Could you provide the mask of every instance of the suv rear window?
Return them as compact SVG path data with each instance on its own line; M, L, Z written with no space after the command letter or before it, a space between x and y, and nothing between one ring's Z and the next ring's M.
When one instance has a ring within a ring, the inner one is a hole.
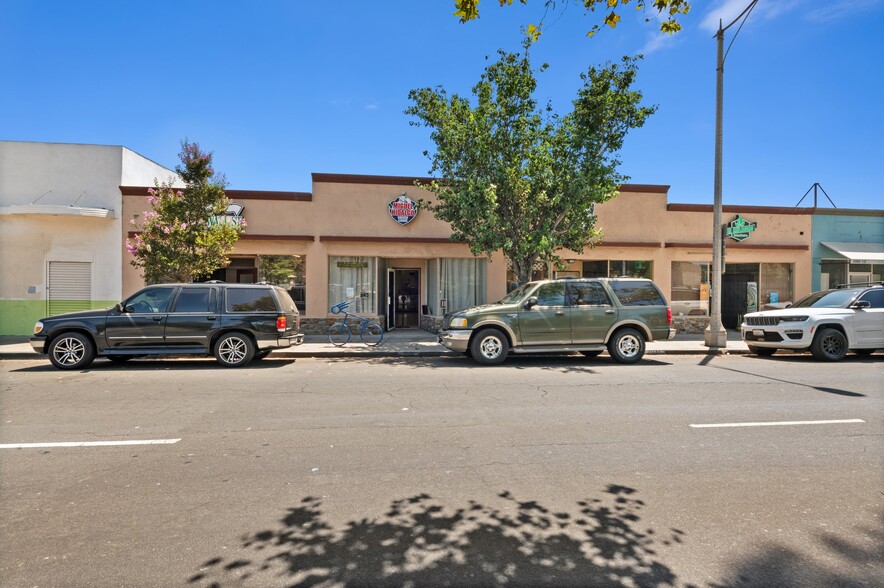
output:
M276 303L269 288L228 288L226 291L226 305L225 307L227 312L277 312Z
M276 292L282 307L282 312L297 312L298 310L296 304L290 295L285 289L279 288Z
M654 284L648 281L631 281L611 280L610 286L621 303L625 306L666 306L665 300Z

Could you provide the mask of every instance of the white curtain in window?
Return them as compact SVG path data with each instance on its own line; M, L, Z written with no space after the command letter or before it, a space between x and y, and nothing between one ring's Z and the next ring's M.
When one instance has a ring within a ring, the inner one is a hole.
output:
M431 259L427 261L427 300L428 312L430 315L441 316L442 314L439 304L440 295L439 280L439 261L436 259Z
M351 302L350 312L358 313L377 314L377 258L371 257L357 257L353 256L339 257L329 256L329 274L328 301L330 306L346 300Z
M485 276L486 264L484 259L440 259L440 286L441 298L445 300L447 304L443 311L448 312L459 310L485 302Z

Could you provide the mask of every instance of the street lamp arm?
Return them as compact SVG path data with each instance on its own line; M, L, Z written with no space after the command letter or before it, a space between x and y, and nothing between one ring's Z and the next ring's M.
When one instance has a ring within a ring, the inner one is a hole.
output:
M719 30L715 35L723 35L725 31L735 24L738 21L742 19L740 25L735 33L724 54L721 65L723 66L730 49L752 10L753 10L758 1L759 0L753 0L739 16L726 27L721 28L721 23Z

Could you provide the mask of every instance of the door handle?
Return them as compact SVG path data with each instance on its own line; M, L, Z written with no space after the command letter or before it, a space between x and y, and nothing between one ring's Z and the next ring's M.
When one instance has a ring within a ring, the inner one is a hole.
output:
M556 313L555 311L555 316L564 316L565 313L562 311L557 311Z
M609 309L605 311L605 314L610 315L616 314L614 310Z
M216 316L214 315L210 315L206 317L206 320L215 320L216 318Z
M162 321L164 317L162 316L156 316L152 317L153 321L157 322L161 322Z

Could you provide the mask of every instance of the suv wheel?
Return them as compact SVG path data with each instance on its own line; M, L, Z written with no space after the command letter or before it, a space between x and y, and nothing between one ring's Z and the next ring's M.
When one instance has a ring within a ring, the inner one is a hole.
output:
M474 360L483 365L494 365L502 363L506 358L509 351L509 344L506 336L496 329L484 329L475 335L470 345L471 354Z
M219 338L215 346L214 354L218 363L226 367L240 367L250 362L254 356L255 350L254 345L248 336L241 333L236 332L234 333L228 333Z
M848 347L846 338L841 331L831 328L824 328L818 331L811 345L811 350L813 357L819 360L834 361L838 361L842 359L846 356Z
M638 362L643 356L645 349L644 337L636 330L631 328L626 328L616 332L608 344L608 351L612 358L619 363L629 364Z
M84 368L91 364L95 357L95 348L90 338L78 332L67 332L60 335L51 342L49 349L49 359L56 368L70 370Z

